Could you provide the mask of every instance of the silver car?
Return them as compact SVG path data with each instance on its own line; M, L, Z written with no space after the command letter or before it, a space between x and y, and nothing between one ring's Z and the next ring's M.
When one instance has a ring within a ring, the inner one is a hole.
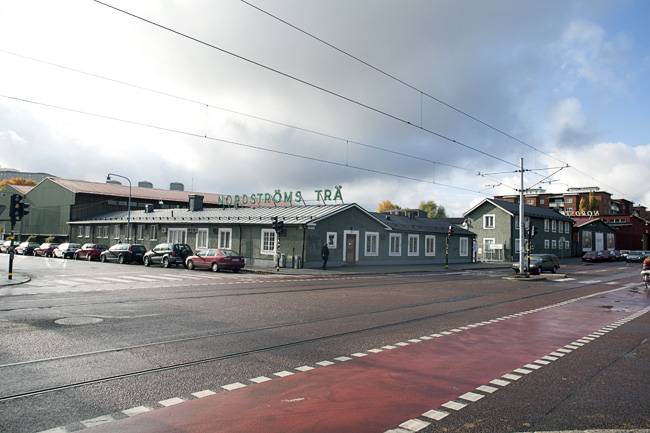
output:
M75 251L81 248L81 245L77 243L63 243L53 250L53 256L59 258L72 258Z

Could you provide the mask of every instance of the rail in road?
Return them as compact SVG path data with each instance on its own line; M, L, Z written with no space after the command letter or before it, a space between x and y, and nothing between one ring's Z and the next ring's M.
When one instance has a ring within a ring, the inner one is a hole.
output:
M552 364L650 311L650 298L638 289L637 282L554 304L406 340L369 350L348 354L266 376L260 376L222 385L221 389L197 391L189 401L178 398L160 402L165 408L152 411L145 406L128 409L121 414L112 414L84 421L88 433L169 432L317 432L415 432L425 429L467 407L506 389L514 382L521 381ZM63 428L50 433L68 431Z

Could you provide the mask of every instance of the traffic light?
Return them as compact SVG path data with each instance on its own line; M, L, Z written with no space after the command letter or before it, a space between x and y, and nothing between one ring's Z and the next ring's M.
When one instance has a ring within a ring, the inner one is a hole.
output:
M273 227L276 232L278 231L278 217L276 216L277 217L272 217L273 223Z
M452 225L450 225L448 231L448 235L449 237L453 236L454 229Z
M26 209L29 208L30 205L27 203L21 202L19 206L19 214L21 221L28 213L29 215L29 210Z
M18 194L11 195L9 212L10 214L10 220L12 224L12 229L16 222L16 221L20 220L20 207L22 196Z
M277 232L281 234L283 233L284 223L284 221L278 221L277 224Z

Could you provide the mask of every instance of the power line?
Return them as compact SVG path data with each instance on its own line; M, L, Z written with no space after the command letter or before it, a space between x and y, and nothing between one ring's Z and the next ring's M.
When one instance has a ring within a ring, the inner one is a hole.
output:
M485 122L470 114L418 88L391 74L348 52L281 18L245 0L239 0L243 3L255 9L313 39L335 50L342 54L355 60L363 64L385 76L390 78L419 93L462 115L487 127L537 152L568 166L569 164L525 142L502 130ZM634 199L635 198L608 185L575 167L576 166L569 166L579 173L623 195Z
M51 108L74 113L128 124L167 132L229 144L248 148L312 161L342 167L408 180L431 184L453 189L480 194L482 192L438 182L406 176L374 169L337 162L309 156L296 154L289 152L265 148L264 147L213 137L166 127L158 126L110 116L44 103L7 95L0 94L0 97L11 100Z
M0 49L0 52L50 66L92 77L156 94L199 105L266 122L277 125L324 137L333 139L384 152L430 163L466 171L477 173L477 171L470 169L421 157L376 146L318 131L289 124L222 107L216 106L208 103L139 85L89 72L20 54Z
M264 69L318 90L369 110L402 123L416 128L433 135L504 163L515 167L517 165L503 159L441 134L429 129L414 124L406 120L382 110L327 89L271 67L247 58L176 30L108 4L98 0L92 0L97 3L142 21L185 38L221 52Z

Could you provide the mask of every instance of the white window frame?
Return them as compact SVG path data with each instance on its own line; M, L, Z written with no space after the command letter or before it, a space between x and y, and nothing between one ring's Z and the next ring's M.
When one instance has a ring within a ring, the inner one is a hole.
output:
M167 243L171 243L186 244L187 242L187 228L168 228L167 233Z
M379 232L365 232L364 253L365 256L379 256ZM369 241L374 238L374 249L368 252Z
M209 229L207 228L198 228L196 238L196 249L204 249L208 248L209 242Z
M459 256L464 257L469 256L469 239L466 237L462 237L460 238L459 239Z
M565 242L565 249L568 250L570 249L570 242L571 241L567 240Z
M260 254L265 255L276 255L277 245L276 237L277 233L274 229L261 229L261 237ZM272 242L272 249L265 249L266 245L268 242ZM268 236L268 240L267 242L267 238Z
M419 256L419 235L415 234L409 234L408 237L408 256Z
M113 226L113 239L120 239L121 233L120 226L121 225L117 224Z
M150 240L157 240L158 238L158 227L156 224L152 224L151 226L150 224Z
M544 219L544 230L545 232L549 232L550 227L548 226L550 226L549 219Z
M483 228L486 229L495 229L495 215L493 214L486 214L484 215L483 216Z
M571 225L569 221L565 221L565 232L566 234L570 234L571 230Z
M218 228L218 248L232 249L232 228Z
M545 239L544 242L544 247L546 250L550 249L550 243L549 239Z
M326 239L328 249L336 249L337 247L337 232L327 232Z
M390 233L389 236L389 256L401 256L401 234L399 233ZM396 251L393 251L393 245L396 245Z
M435 235L425 235L425 256L429 256L430 257L435 256L436 248L436 239ZM430 241L432 241L432 248L429 248L430 244Z
M137 240L144 240L144 225L140 224L138 226L137 224L136 235Z
M551 230L553 233L557 232L557 220L551 220Z
M557 249L557 240L552 240L552 248L553 250Z

